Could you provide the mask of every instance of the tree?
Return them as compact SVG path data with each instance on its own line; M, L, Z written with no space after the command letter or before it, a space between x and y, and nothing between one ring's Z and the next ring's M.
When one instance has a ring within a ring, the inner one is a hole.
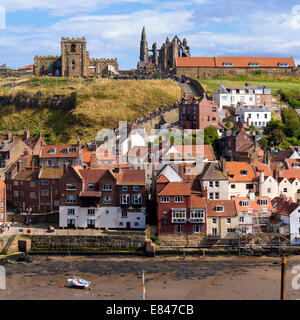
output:
M285 137L285 136L282 130L278 128L276 128L268 135L269 145L270 146L278 146L284 141Z
M218 133L216 128L212 126L210 126L204 129L204 144L216 145L215 144L216 142L219 138Z
M265 128L265 132L268 134L269 134L275 129L285 130L284 129L284 123L283 125L282 121L278 120L272 120L268 122Z
M268 143L268 139L266 137L262 137L259 141L259 144L262 149L262 150L267 151L269 148Z

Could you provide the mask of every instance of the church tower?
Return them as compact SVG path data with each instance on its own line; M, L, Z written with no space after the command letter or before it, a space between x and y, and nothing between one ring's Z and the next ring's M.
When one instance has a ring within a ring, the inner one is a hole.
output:
M148 44L146 38L146 34L145 27L143 27L141 36L140 49L140 61L148 61Z

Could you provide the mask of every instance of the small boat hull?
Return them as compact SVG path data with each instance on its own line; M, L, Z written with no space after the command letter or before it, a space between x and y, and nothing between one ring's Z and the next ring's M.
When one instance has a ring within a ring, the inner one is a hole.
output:
M80 288L88 288L90 286L90 282L80 278L74 278L72 279L68 279L68 283L73 287Z

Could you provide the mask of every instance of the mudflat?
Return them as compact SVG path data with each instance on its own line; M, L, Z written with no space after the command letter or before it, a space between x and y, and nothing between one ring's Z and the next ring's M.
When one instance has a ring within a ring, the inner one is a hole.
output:
M280 277L281 261L279 257L219 257L186 256L184 260L178 256L159 256L155 257L125 256L108 256L33 256L31 262L12 262L5 264L6 272L6 290L0 290L0 299L59 300L87 300L105 300L109 299L118 300L138 300L142 298L142 271L145 270L146 299L162 300L167 299L175 300L179 299L196 300L231 300L248 299L253 300L280 299ZM287 270L286 299L294 300L300 298L300 290L292 289L292 280L296 274L292 273L292 268L300 263L300 256L288 257ZM91 281L91 289L76 289L69 286L66 280L74 275Z

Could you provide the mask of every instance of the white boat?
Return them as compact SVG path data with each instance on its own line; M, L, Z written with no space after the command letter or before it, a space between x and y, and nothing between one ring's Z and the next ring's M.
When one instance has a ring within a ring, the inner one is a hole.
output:
M68 279L68 283L74 287L81 288L88 288L90 286L90 282L85 280L78 277L73 277L72 279Z

